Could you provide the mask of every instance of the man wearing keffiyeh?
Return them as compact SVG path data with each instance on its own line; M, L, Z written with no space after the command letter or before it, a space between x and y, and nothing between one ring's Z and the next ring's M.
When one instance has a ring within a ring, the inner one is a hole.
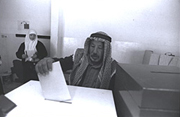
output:
M70 79L69 84L72 85L88 87L95 88L108 89L112 89L114 80L113 81L116 71L116 61L111 58L111 37L106 34L107 33L101 32L97 32L92 34L86 40L84 45L84 49L77 49L77 50L74 56L74 61L72 56L67 57L58 59L59 58L46 58L40 61L36 66L36 71L41 74L43 74L47 72L52 69L52 62L56 61L60 61L63 71L67 70L72 69L72 71L70 75Z

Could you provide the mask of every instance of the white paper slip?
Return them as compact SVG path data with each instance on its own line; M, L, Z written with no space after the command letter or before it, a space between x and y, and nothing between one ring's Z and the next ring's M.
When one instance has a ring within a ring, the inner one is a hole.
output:
M67 86L63 72L61 67L60 62L56 62L52 64L52 71L48 72L50 73L46 75L42 75L38 74L38 75L40 82L44 98L48 100L56 101L67 102L65 101L70 101L71 97Z

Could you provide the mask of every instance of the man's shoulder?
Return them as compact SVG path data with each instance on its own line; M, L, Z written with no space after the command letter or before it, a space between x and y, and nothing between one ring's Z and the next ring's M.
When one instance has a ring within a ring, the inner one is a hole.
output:
M119 63L114 59L112 57L112 61L111 65L117 67L115 66Z
M78 48L75 53L74 58L74 63L78 63L81 59L84 53L84 49L82 48Z
M20 46L23 47L25 47L25 42L22 42Z
M38 40L37 43L38 44L44 44L42 42Z
M118 64L118 62L116 60L112 59L111 68L111 73L114 74L116 73L116 68Z
M21 45L25 45L25 42L22 42Z

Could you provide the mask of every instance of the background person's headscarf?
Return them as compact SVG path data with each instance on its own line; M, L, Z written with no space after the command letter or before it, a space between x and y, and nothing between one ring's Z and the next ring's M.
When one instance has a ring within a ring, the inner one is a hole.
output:
M25 48L24 52L28 55L28 59L27 57L26 61L29 60L31 61L32 58L30 58L34 55L33 54L37 52L36 47L38 41L37 36L37 35L36 31L31 29L31 31L30 29L26 35L25 40ZM34 40L31 40L29 37L30 34L35 34L36 36Z
M82 79L83 75L85 72L89 63L89 51L90 41L92 40L96 40L100 41L104 43L104 52L103 56L102 65L99 72L97 81L96 82L96 86L93 88L102 88L107 89L109 88L109 84L111 79L111 65L112 61L111 54L111 47L110 43L111 41L111 37L109 37L106 33L102 32L99 32L91 34L91 36L86 39L84 46L84 53L81 60L78 63L74 64L74 67L70 77L71 81L72 82L70 84L74 85L78 85Z

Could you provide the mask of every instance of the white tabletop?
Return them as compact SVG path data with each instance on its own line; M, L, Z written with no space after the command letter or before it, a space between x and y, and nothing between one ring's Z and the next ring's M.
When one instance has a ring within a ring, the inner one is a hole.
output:
M7 117L117 117L116 111L113 98L112 91L108 90L81 87L73 86L68 86L72 98L72 102L71 104L67 103L44 100L41 89L40 82L31 80L27 83L21 86L5 95L7 97L15 103L18 106L8 113Z

